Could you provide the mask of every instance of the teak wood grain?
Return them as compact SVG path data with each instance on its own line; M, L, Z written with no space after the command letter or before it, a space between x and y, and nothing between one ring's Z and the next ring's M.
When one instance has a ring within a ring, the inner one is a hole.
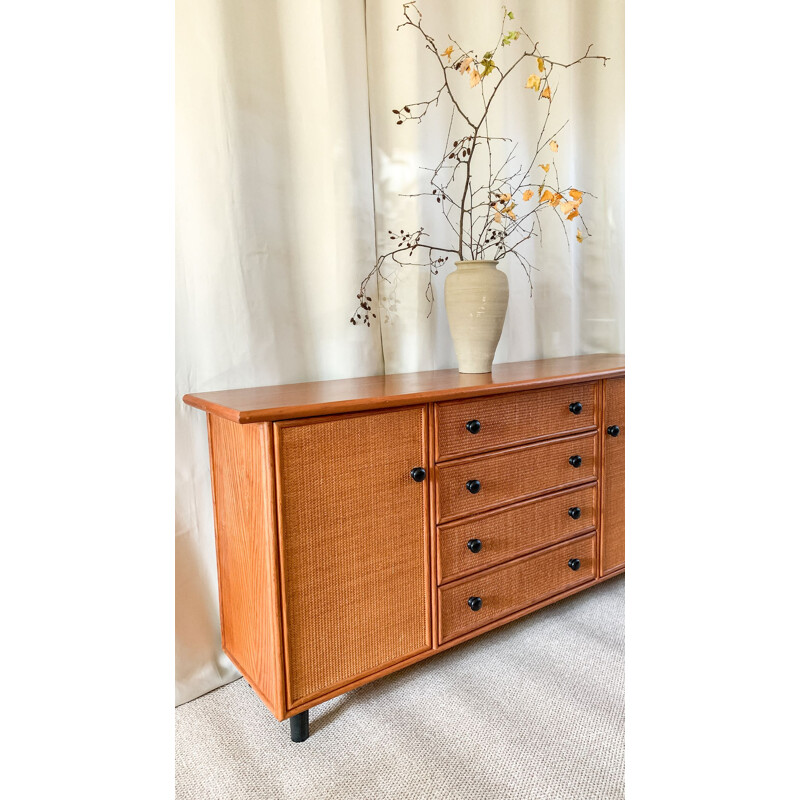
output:
M289 707L432 647L430 628L430 547L427 484L411 480L411 469L428 466L427 407L421 406L276 424L276 462L278 470L278 516L281 557L288 701Z
M580 584L593 581L597 576L596 553L596 535L592 533L502 565L442 587L439 591L440 615L439 622L441 642L446 642L550 596L558 594ZM482 598L482 607L474 612L467 603L472 596ZM569 559L580 559L580 568L574 572L568 565Z
M597 484L593 483L573 490L563 491L471 517L465 520L439 526L437 531L438 549L438 573L440 584L499 564L524 554L585 533L597 527ZM476 553L469 550L466 543L471 540L479 540L482 548ZM568 514L569 508L579 508L581 517L574 519Z
M274 529L270 451L271 445L271 425L244 426L209 415L208 426L218 568L220 615L223 649L277 718L284 719L286 709L283 674L283 653L280 624L280 594L278 572L277 541L272 533Z
M455 369L293 384L188 394L182 399L190 406L241 423L247 423L298 418L441 401L466 397L490 396L524 389L583 382L624 375L624 355L595 354L494 365L491 373L474 375L459 374Z
M604 381L602 440L602 469L604 477L601 504L601 574L605 575L624 567L625 561L625 404L624 400L625 384L624 377ZM607 427L617 425L621 431L617 437L613 437L608 434Z
M561 488L590 481L597 477L597 433L576 435L518 447L494 453L470 457L456 461L440 463L436 467L437 507L438 522L444 522ZM480 492L473 494L467 490L467 482L472 480L480 481ZM581 466L573 467L568 460L573 456L581 456Z
M437 460L445 460L517 445L562 434L593 429L597 426L595 399L598 383L588 383L511 393L495 397L474 398L437 403L435 407L436 426ZM474 434L467 430L466 423L472 420L480 422L480 429ZM569 409L571 403L581 403L580 413L576 414Z

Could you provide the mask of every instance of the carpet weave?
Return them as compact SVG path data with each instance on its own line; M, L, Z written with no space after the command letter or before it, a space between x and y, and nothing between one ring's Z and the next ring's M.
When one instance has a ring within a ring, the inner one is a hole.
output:
M533 798L537 800L616 800L624 797L624 577L618 577L429 659L310 710L311 737L306 743L291 744L287 722L277 723L243 678L176 709L176 800L320 799L351 800L384 798L482 800Z

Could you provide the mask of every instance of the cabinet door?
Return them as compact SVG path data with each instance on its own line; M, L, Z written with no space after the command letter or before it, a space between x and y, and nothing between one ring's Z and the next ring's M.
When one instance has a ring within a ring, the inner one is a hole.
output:
M428 468L427 413L425 407L276 423L277 492L286 655L288 707L329 692L430 648L430 567L428 489L429 475L419 483L411 478L412 468Z
M625 421L624 378L615 378L604 381L603 420L601 432L603 442L602 447L601 548L601 576L625 566Z

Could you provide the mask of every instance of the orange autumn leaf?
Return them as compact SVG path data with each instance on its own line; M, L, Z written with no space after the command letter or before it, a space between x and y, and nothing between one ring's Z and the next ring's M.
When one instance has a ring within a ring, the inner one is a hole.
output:
M502 210L502 212L508 215L512 219L516 219L516 215L513 210L516 204L512 203Z
M571 220L578 216L579 213L576 207L567 217L567 220Z
M553 208L554 207L558 206L563 197L560 193L558 193L550 200L550 204Z
M453 52L453 46L448 46L444 52L439 55L443 56L447 56L449 62L451 61L451 57Z
M551 93L549 85L548 85L543 92L542 91L541 97L549 100L551 99Z
M511 195L507 193L505 193L500 195L499 201L504 203L508 203L511 199Z
M533 191L529 189L523 193L523 200L526 201L530 200L533 196Z
M543 59L540 56L537 60L538 66L540 72L544 72L545 71L545 67Z
M552 139L549 144L550 148L553 152L557 152L558 150L558 145L556 141Z
M474 59L468 55L461 63L459 70L460 74L464 74L464 72L468 69L469 65L473 62Z
M528 77L525 88L532 89L538 91L540 87L540 77L534 74L532 74Z
M480 73L476 70L472 70L470 74L470 85L472 89L480 83Z
M539 167L543 169L545 173L548 173L550 168L550 165L548 164L540 164Z
M549 201L552 205L554 199L554 195L547 189L540 197L540 201L544 203Z
M582 242L584 237L582 233L579 228L576 235L576 236L578 243Z
M575 189L570 189L569 192L570 196L579 204L582 202L583 192Z
M498 223L502 222L502 218L500 212L496 212L494 216L494 221Z

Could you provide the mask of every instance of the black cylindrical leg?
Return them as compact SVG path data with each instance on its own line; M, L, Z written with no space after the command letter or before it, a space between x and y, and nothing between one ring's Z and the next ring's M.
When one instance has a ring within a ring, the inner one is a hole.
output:
M307 740L309 736L309 712L306 710L294 716L289 719L290 725L290 731L291 741L296 742L302 742Z

